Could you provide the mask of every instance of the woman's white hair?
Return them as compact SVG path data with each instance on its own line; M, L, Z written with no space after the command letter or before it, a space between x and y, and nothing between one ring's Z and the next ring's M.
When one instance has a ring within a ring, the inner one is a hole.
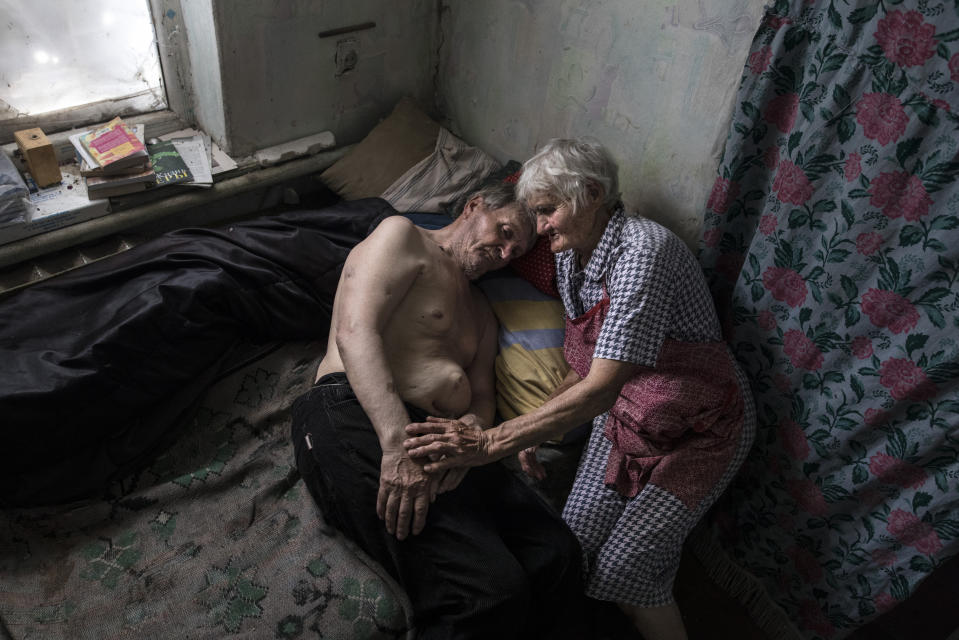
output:
M594 183L603 189L603 204L609 211L619 205L621 196L618 186L618 166L607 149L598 142L587 138L571 139L557 139L549 141L532 157L525 162L516 188L518 199L525 204L536 195L545 194L570 203L574 214L587 203L589 183Z

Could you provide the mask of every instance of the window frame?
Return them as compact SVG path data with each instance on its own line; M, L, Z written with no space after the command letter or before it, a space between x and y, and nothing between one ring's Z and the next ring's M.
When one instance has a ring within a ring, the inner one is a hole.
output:
M144 110L137 103L141 96L151 93L150 89L121 99L109 99L36 115L24 115L0 123L0 145L7 145L14 142L14 132L39 127L53 140L52 134L80 129L90 128L119 116L129 120L142 121L146 119L156 122L168 121L183 124L182 114L191 113L193 108L192 95L188 90L190 61L186 35L181 25L162 19L170 10L179 15L179 0L148 0L151 19L153 23L167 107L161 110Z

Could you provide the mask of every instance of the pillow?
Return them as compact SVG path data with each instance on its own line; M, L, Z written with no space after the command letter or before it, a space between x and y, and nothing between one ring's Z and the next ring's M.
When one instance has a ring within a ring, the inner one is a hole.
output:
M435 148L440 125L428 116L408 97L403 97L390 115L372 129L369 134L348 153L324 171L320 176L325 185L344 199L351 200L378 196L411 167L431 154Z
M515 259L510 263L510 267L521 277L529 282L540 291L554 298L560 298L556 282L556 269L554 255L550 249L548 237L542 236L537 239L532 249L525 254Z
M499 350L495 364L498 411L503 419L510 419L539 407L562 381L570 369L563 356L564 327L564 311L560 301L541 292L524 279L514 276L507 270L500 270L481 279L478 284L488 298L499 323Z
M481 150L465 143L444 128L440 128L432 153L410 169L379 195L389 202L397 211L446 212L464 197L481 187L489 174L500 167L498 162ZM454 217L461 212L456 211Z

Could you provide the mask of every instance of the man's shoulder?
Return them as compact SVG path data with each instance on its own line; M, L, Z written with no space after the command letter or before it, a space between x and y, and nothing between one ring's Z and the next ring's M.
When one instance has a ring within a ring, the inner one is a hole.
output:
M404 216L400 215L394 215L386 218L381 221L370 235L370 237L377 236L393 236L401 238L407 237L420 236L419 230L414 223Z
M382 251L391 251L402 250L406 252L418 253L422 251L424 238L423 231L408 219L398 215L385 218L361 244L366 248Z

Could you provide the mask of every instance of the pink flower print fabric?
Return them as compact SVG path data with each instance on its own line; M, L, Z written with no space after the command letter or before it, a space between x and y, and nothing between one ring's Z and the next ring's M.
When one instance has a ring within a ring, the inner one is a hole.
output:
M915 0L894 3L781 0L770 5L748 55L728 137L705 213L700 254L728 341L752 381L760 420L754 449L715 517L712 529L736 563L752 574L807 639L839 638L904 602L936 567L959 552L959 454L954 444L959 382L959 145L959 13Z

